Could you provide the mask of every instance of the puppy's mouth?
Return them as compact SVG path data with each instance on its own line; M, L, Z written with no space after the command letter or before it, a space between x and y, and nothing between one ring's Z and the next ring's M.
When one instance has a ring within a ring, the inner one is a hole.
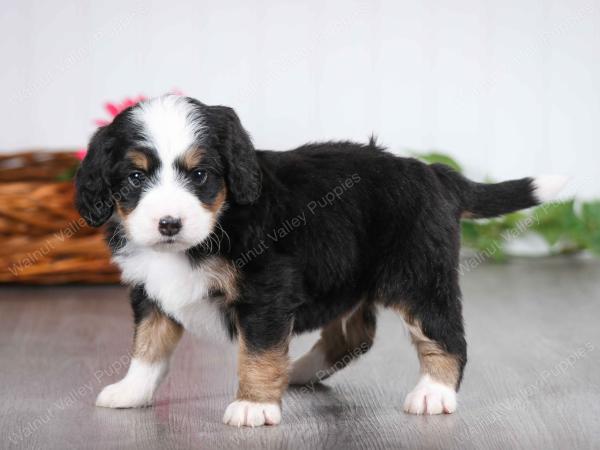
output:
M161 239L153 244L152 246L155 250L164 251L181 251L185 250L189 248L189 244L181 240L174 237L165 238Z

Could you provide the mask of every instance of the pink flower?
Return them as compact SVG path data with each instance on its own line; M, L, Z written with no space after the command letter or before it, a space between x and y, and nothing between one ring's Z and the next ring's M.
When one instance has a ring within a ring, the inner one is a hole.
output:
M94 124L100 127L105 126L111 123L114 118L121 112L126 109L146 99L145 95L139 95L133 98L126 97L123 101L114 103L112 102L107 102L104 104L104 108L108 113L110 115L110 119L95 119ZM87 152L87 149L79 149L75 154L79 160L83 160Z
M80 149L76 151L75 156L78 158L76 159L82 160L84 159L87 153L87 149Z
M111 120L101 119L97 119L94 121L96 125L100 126L104 126L110 124L114 118L121 112L126 109L146 99L146 96L140 95L132 99L128 97L121 102L114 103L110 102L105 103L104 107L111 117Z

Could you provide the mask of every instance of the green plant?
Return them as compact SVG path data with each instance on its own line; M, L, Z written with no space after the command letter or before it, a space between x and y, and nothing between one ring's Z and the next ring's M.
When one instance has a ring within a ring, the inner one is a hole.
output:
M553 254L569 254L587 250L600 257L600 200L585 202L576 202L572 199L540 205L525 212L515 212L496 219L482 220L462 220L462 242L466 246L484 254L494 261L503 261L507 259L506 246L509 241L528 232L537 233L548 243ZM426 163L444 163L462 173L461 165L448 155L437 153L428 153L415 155Z

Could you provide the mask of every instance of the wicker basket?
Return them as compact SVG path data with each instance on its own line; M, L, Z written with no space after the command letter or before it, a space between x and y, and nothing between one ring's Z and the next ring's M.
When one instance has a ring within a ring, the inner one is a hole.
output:
M79 163L74 152L30 152L0 156L0 282L40 284L52 284L77 282L96 283L114 283L119 281L118 271L110 262L110 254L104 242L102 232L88 226L73 207L74 189L72 181L56 181L61 178L69 179Z

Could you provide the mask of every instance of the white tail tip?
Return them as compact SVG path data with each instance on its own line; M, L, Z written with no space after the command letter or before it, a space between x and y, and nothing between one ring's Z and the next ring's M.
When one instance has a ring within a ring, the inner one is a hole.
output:
M543 175L534 178L533 182L534 188L534 194L540 203L547 202L555 199L557 194L562 190L569 180L569 177L560 175Z

